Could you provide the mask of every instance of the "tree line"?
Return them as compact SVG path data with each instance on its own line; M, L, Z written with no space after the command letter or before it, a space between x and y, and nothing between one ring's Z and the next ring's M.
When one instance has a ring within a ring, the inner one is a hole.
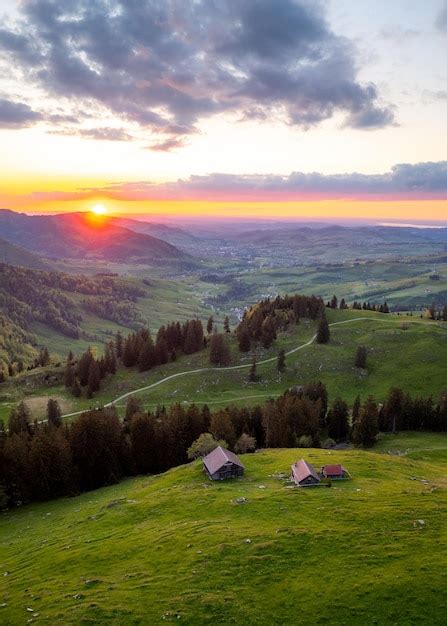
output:
M339 442L351 441L356 445L366 447L373 445L379 431L388 432L415 430L447 431L447 391L436 404L431 397L413 397L396 388L390 390L385 401L380 405L374 397L356 398L352 406L339 397L329 404L327 389L321 381L314 381L304 386L290 389L278 398L252 408L227 407L213 412L207 407L174 405L167 408L159 407L153 412L144 410L133 395L128 400L124 419L120 421L114 408L88 410L69 424L62 424L60 407L55 400L48 400L46 423L34 422L26 404L22 403L11 412L7 429L0 421L0 509L35 500L45 500L79 493L117 482L124 476L161 472L183 463L220 443L238 452L245 452L264 447L329 447Z
M154 341L149 330L145 328L129 334L124 338L120 331L105 346L104 354L97 358L90 347L78 358L74 358L71 350L67 358L64 373L64 383L67 389L70 389L75 397L81 396L84 387L88 398L92 398L95 392L100 390L101 382L108 374L115 375L119 363L128 368L137 366L140 372L148 371L154 367L176 360L178 353L192 354L204 348L207 341L205 337L201 320L194 319L183 322L174 322L162 326L158 329Z

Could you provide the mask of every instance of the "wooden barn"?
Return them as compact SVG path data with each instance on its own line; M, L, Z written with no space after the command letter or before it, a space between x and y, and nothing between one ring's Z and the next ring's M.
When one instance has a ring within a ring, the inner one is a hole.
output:
M349 472L340 464L329 464L331 465L326 465L321 468L321 476L324 478L329 478L332 480L338 480L345 479L349 477Z
M234 478L242 476L244 472L244 466L236 455L230 451L220 446L219 446L203 458L203 464L204 470L211 480L222 480L230 478Z
M316 486L320 484L320 478L314 467L303 459L296 462L291 466L292 472L292 479L297 486L303 487L312 486Z

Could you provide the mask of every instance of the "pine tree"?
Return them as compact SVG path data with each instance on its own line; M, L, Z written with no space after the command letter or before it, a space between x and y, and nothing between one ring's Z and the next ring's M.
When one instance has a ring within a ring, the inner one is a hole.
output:
M70 360L70 353L66 363L63 378L65 387L68 389L72 387L73 385L74 379L75 377L73 363L72 364L73 359L71 358Z
M123 339L120 331L118 331L116 335L115 341L116 351L116 355L119 360L122 357L123 347Z
M353 404L352 411L352 426L354 426L355 422L358 420L360 412L361 404L361 400L359 394L355 399Z
M96 360L93 359L90 364L88 380L88 397L92 397L94 393L100 389L101 373L99 365Z
M370 446L373 444L378 433L378 420L379 416L377 403L372 396L369 396L361 408L359 417L355 424L353 435L354 444L366 447Z
M335 309L337 309L338 305L338 300L336 295L333 295L333 296L330 303L330 308Z
M12 410L9 418L8 427L9 435L22 433L31 434L31 415L28 407L22 400L17 407Z
M239 350L242 352L249 352L251 348L251 344L250 335L245 325L238 331Z
M285 353L284 349L281 349L278 354L277 363L277 368L279 372L283 372L285 369Z
M152 339L149 338L145 343L140 352L138 362L138 367L140 372L144 372L149 370L157 364L155 348L153 344Z
M88 350L80 356L77 366L77 374L80 386L86 386L88 383L90 368L92 361L94 360L92 352L89 347Z
M57 400L50 398L47 403L47 419L49 424L58 427L62 425L62 421L61 416L62 415L60 406Z
M257 359L253 358L253 361L249 371L249 381L251 382L255 382L258 380L257 373L257 369L256 360Z
M230 333L230 326L229 317L227 316L225 316L223 325L223 329L225 333Z
M210 362L215 365L225 366L229 364L230 358L230 351L223 334L215 333L211 336L210 349Z
M361 345L360 344L357 348L355 358L355 367L357 368L366 369L367 361L367 352L365 346Z
M71 391L73 396L77 398L81 396L82 392L82 390L79 381L77 377L75 377Z
M349 431L348 414L348 406L346 402L340 398L337 398L333 403L327 417L328 429L328 436L338 442L346 439Z
M329 342L330 338L330 330L327 319L324 315L320 320L318 327L316 341L320 344L325 344Z
M206 329L208 335L210 335L211 334L213 330L214 322L213 316L210 316L208 319Z
M134 396L129 396L126 402L125 416L124 420L130 424L134 415L142 412L141 405L138 399Z

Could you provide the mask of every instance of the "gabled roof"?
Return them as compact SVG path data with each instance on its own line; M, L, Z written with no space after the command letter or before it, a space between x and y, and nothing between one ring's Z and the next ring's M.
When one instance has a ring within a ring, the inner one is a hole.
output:
M320 481L320 478L317 473L314 467L303 459L302 459L292 465L292 471L293 477L298 483L311 476L318 481Z
M220 446L219 446L203 458L203 462L208 471L211 475L215 473L223 466L227 463L230 462L235 464L242 468L245 468L238 457L232 452Z
M327 475L340 475L344 474L344 469L341 464L332 464L330 465L326 465L322 468L324 473Z

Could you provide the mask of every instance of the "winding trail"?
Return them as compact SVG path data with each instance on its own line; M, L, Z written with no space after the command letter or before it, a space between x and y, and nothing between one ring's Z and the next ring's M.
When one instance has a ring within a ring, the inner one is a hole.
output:
M171 380L193 374L215 371L226 371L250 368L252 363L238 365L225 367L208 367L178 372L161 379L149 385L135 389L124 394L104 405L104 408L111 407L135 394L150 390ZM416 320L401 319L397 320L391 319L381 319L370 317L358 317L356 318L329 323L329 327L337 326L365 320L378 322L389 323L397 322L401 323L431 325L441 326L435 322L424 322ZM307 342L292 349L284 354L288 356L302 350L311 345L315 342L317 335L316 333ZM262 361L257 362L257 366L273 362L277 360L277 356L273 356ZM74 417L83 413L89 409L84 409L79 411L63 415L62 418ZM232 402L229 398L228 402Z

